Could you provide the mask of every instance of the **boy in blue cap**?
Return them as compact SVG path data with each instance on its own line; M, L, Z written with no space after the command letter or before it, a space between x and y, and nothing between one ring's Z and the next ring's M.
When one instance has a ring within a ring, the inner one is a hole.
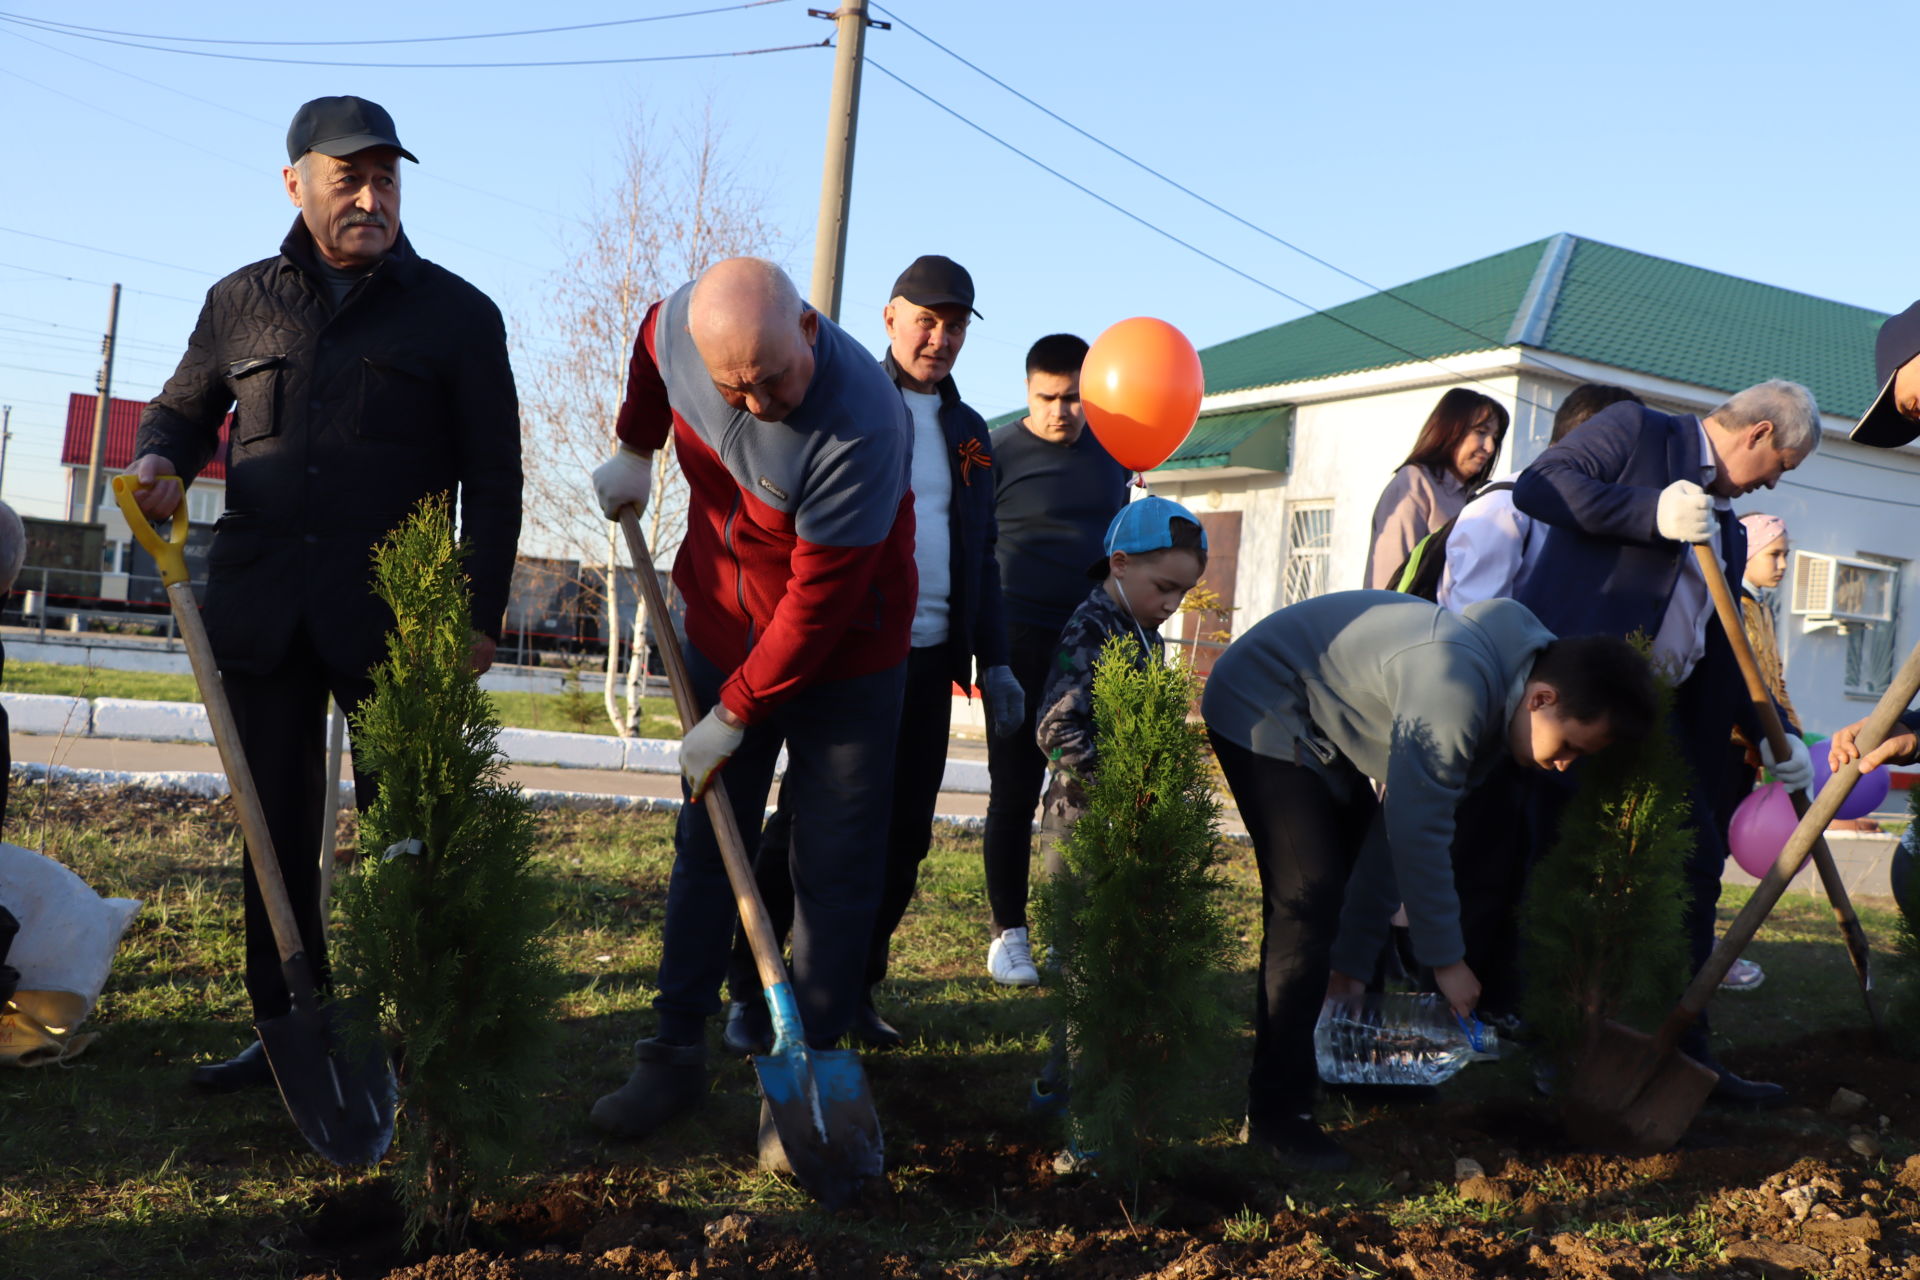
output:
M1205 569L1208 545L1204 530L1192 513L1174 501L1148 496L1121 508L1109 525L1103 544L1106 556L1089 571L1100 582L1074 612L1062 632L1045 685L1037 719L1036 742L1051 764L1052 774L1045 796L1042 825L1048 874L1057 873L1057 854L1051 846L1085 810L1087 786L1097 765L1092 706L1093 664L1111 636L1129 636L1137 643L1136 663L1162 660L1165 645L1157 629L1176 612Z

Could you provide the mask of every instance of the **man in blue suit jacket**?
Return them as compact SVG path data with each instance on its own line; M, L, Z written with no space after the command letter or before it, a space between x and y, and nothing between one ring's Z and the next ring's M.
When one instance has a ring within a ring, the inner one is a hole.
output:
M1696 851L1688 866L1687 931L1696 970L1714 945L1715 911L1726 853L1725 836L1709 818L1714 810L1705 785L1724 754L1728 725L1738 723L1764 743L1729 643L1720 627L1691 543L1713 543L1732 582L1738 582L1746 561L1745 533L1731 511L1731 498L1774 484L1818 449L1821 417L1811 393L1795 383L1771 380L1736 394L1706 417L1667 414L1630 401L1614 404L1541 455L1520 477L1513 492L1515 506L1547 531L1539 556L1515 585L1515 596L1558 636L1643 634L1676 686L1674 727L1680 751L1690 768ZM1786 1100L1779 1085L1743 1080L1712 1061L1703 1018L1682 1049L1721 1074L1716 1097L1752 1105L1774 1105ZM1812 779L1806 748L1795 736L1791 758L1766 764L1791 787ZM1553 832L1539 831L1543 848Z

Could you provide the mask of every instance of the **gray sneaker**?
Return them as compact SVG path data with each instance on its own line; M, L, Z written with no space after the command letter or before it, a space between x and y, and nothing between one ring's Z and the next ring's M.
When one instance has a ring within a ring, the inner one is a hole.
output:
M675 1045L645 1038L634 1045L636 1065L623 1087L595 1101L589 1120L598 1129L617 1136L634 1139L647 1137L670 1120L697 1110L707 1093L706 1050L704 1043Z

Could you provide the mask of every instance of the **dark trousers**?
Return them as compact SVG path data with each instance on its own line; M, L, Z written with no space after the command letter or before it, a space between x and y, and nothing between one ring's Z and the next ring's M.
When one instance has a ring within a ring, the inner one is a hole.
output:
M1724 691L1712 687L1713 674L1705 661L1675 691L1675 715L1670 723L1688 772L1689 823L1696 843L1684 871L1688 894L1684 917L1691 971L1697 972L1713 950L1717 932L1716 912L1727 857L1726 828L1717 818L1726 789L1725 779L1730 716ZM1703 1035L1695 1048L1705 1051ZM1705 1027L1704 1014L1698 1024Z
M864 991L886 977L891 940L915 894L919 869L928 852L949 741L953 686L949 645L944 644L910 649L893 758L894 774L881 894L867 950ZM755 864L756 880L778 936L784 940L794 918L794 891L789 869L794 807L798 799L789 748L789 770L774 817L766 823ZM743 931L736 934L729 970L729 989L733 1000L756 1000L761 984Z
M1309 768L1249 751L1210 732L1209 737L1237 807L1251 837L1260 878L1263 931L1254 1021L1255 1045L1247 1116L1257 1125L1305 1114L1312 1109L1317 1073L1311 1036L1325 997L1345 887L1377 805L1372 786L1346 765L1342 797Z
M1026 927L1034 813L1041 795L1047 761L1034 739L1046 677L1060 639L1059 629L1012 622L1008 627L1011 670L1023 690L1026 715L1017 731L1005 738L988 734L990 789L983 836L984 871L991 924L996 935L1005 929Z
M721 770L737 824L748 840L760 828L777 755L784 741L790 753L782 793L792 792L792 834L787 865L794 891L792 983L808 1039L818 1047L829 1045L846 1032L861 997L867 947L880 897L883 853L873 834L886 829L894 779L894 750L905 670L904 663L881 672L813 685L777 707L767 720L748 728L740 747ZM676 831L676 855L669 886L656 1007L661 1037L684 1044L699 1039L705 1019L717 1011L736 921L735 902L704 802L683 806ZM695 697L703 711L713 705L726 674L690 646L686 654Z
M1532 842L1528 839L1522 769L1510 759L1502 759L1490 774L1464 798L1456 811L1451 861L1465 949L1464 960L1482 984L1481 1009L1492 1014L1516 1013L1521 993L1521 954L1518 915L1531 865Z
M373 689L368 671L331 666L321 656L304 628L299 628L279 664L263 673L223 669L221 680L240 732L241 746L258 795L305 954L322 991L329 981L325 942L325 906L320 900L319 854L325 808L326 719L329 694L350 717ZM247 987L256 1021L282 1015L291 1007L277 946L260 894L250 852L243 873ZM356 769L356 796L363 810L378 796L376 780Z

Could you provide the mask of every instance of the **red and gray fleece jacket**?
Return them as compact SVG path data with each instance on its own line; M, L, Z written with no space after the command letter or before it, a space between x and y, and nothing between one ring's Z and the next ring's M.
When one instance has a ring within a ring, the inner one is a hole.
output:
M655 452L671 435L690 493L687 533L674 561L673 578L685 602L688 640L728 675L720 690L720 702L749 724L764 720L774 706L813 684L869 674L905 661L917 591L910 470L912 428L901 397L878 363L839 327L821 315L814 347L815 370L801 403L782 423L766 423L727 405L709 376L687 328L689 284L648 310L633 347L626 396L615 428L620 442L640 452Z

